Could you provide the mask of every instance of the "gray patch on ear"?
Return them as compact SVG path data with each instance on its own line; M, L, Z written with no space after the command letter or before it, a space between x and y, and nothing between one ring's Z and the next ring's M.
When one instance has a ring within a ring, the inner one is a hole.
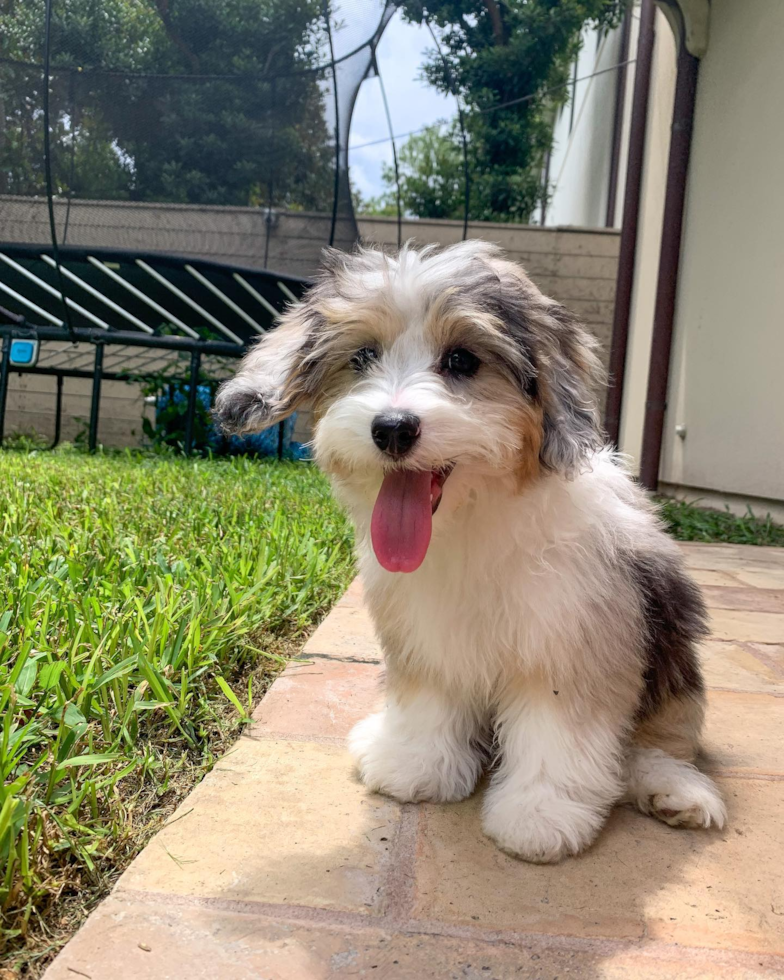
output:
M547 378L542 392L544 437L540 457L543 465L571 477L587 457L602 446L603 442L595 393L602 381L602 367L595 353L597 343L585 330L574 315L558 304L552 304L543 310L550 347L546 370L542 372Z
M543 439L540 457L543 466L569 476L574 474L584 459L603 444L594 392L600 383L602 369L594 351L597 345L573 314L558 304L546 299L522 271L505 262L477 263L468 268L460 287L461 292L481 308L489 310L501 320L517 349L517 357L508 363L510 372L526 396L543 406Z
M260 430L271 424L272 410L262 393L250 386L243 379L235 378L223 383L218 390L211 415L225 435L238 435Z
M601 446L602 442L599 432L599 422L596 409L586 398L586 390L567 359L559 358L550 378L543 419L543 430L544 436L540 455L544 466L572 475L583 459Z

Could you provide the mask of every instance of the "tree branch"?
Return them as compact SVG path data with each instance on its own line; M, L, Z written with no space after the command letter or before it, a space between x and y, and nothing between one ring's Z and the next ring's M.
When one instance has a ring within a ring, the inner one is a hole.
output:
M497 45L502 46L506 44L506 38L502 19L500 9L496 0L483 0L483 3L489 15L495 40Z
M198 57L191 49L185 41L173 23L170 16L168 0L154 0L155 5L170 41L174 44L183 55L187 61L193 73L197 75L200 71L200 62Z

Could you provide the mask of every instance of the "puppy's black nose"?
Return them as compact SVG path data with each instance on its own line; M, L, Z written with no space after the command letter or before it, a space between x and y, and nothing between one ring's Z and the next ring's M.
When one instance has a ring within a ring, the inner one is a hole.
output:
M374 443L383 452L395 458L400 458L406 455L412 449L420 435L420 419L415 415L408 413L391 413L375 416L371 426L371 432Z

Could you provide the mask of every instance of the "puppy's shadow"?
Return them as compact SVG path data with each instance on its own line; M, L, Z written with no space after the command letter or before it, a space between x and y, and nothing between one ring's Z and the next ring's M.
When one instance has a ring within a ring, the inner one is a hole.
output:
M622 970L627 957L640 952L651 939L674 945L755 950L764 934L776 935L777 923L747 890L773 896L780 887L772 864L760 877L759 854L770 848L752 818L759 788L750 780L727 780L722 787L731 817L723 831L674 829L627 806L615 807L595 844L586 853L554 865L533 865L502 853L481 831L481 789L462 804L422 807L418 857L416 915L500 934L535 934L616 942L586 945L579 961L579 977L607 977L608 960ZM682 975L674 962L672 975Z
M482 833L480 819L482 788L462 803L401 805L374 794L357 795L356 776L346 767L346 801L354 797L351 834L319 834L281 846L243 873L241 882L222 897L244 899L279 890L283 918L301 906L324 909L312 926L317 948L330 952L326 977L353 976L358 970L379 967L375 976L428 976L507 977L503 951L513 949L522 963L528 957L555 976L567 968L582 978L606 978L608 968L625 970L628 958L641 955L651 939L661 940L673 957L675 945L743 947L759 922L760 911L753 911L737 883L755 854L748 801L733 786L727 793L731 823L723 832L672 829L627 807L615 808L595 845L584 854L555 865L533 865L505 855ZM337 811L324 814L325 823L341 818ZM680 975L677 961L673 961L671 975ZM361 811L360 828L356 826L357 801ZM258 837L249 826L248 840Z

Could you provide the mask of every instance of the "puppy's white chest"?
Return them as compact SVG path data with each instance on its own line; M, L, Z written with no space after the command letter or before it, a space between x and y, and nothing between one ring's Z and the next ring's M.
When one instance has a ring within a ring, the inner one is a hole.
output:
M428 561L419 572L410 576L382 574L374 570L372 560L365 563L365 579L370 607L381 635L387 639L387 653L402 657L407 666L451 688L460 687L473 691L493 688L499 676L513 659L519 665L528 644L529 617L524 603L511 601L508 592L511 576L498 569L492 571L466 561Z

